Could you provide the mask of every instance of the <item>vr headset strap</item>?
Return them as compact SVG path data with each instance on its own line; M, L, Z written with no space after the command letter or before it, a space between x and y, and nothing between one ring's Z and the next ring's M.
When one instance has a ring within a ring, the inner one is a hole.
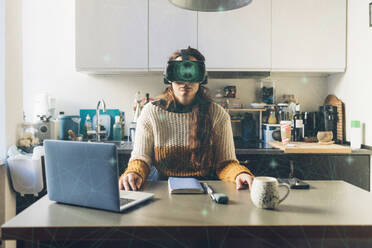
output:
M186 51L185 49L181 49L181 53L182 59L183 61L188 60L189 60L189 56Z

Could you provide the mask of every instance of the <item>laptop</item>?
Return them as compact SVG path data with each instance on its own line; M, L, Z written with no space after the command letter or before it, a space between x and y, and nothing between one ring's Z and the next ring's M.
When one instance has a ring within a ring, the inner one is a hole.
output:
M46 180L49 199L56 202L106 210L120 212L154 197L153 193L119 190L118 180L119 176L118 167L118 158L115 144L51 140L44 140L45 156L45 164Z

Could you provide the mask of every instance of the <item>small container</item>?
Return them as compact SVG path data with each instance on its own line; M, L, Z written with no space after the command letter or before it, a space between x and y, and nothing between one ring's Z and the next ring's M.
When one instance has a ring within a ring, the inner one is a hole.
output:
M130 142L134 142L135 140L136 124L136 122L131 122L129 128L129 140Z
M85 119L84 128L84 138L89 139L89 134L88 136L89 131L93 130L92 129L92 125L91 118L89 114L87 114Z
M122 127L120 119L120 116L115 116L115 124L113 126L113 140L116 141L121 141L122 139Z
M288 145L291 139L291 121L281 121L280 123L281 137L282 143L284 146Z
M79 134L80 121L81 119L79 115L61 115L57 118L60 122L60 139L63 140L69 140L69 137L68 130L72 130L76 136L79 136L80 132Z
M351 133L350 138L351 148L354 149L359 149L361 148L362 140L362 132L361 125L360 121L356 120L352 120L351 123Z

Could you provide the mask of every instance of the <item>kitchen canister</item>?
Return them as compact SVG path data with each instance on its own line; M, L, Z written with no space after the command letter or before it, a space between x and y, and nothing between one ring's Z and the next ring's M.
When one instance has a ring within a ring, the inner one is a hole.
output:
M80 121L81 119L79 115L61 115L58 117L60 128L60 139L63 140L69 140L69 136L68 131L71 130L74 132L75 136L79 136Z
M354 149L359 149L361 148L362 138L362 133L361 124L359 120L352 120L351 123L351 129L350 138L351 148Z

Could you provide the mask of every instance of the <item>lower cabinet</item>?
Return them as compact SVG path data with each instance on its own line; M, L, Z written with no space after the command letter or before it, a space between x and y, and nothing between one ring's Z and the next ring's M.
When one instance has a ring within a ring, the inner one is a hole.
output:
M237 158L241 164L247 167L256 176L267 176L279 178L287 178L292 176L304 180L342 180L349 183L366 190L370 192L370 155L364 154L344 154L340 155L318 154L300 154L296 155L280 154L250 154L241 155L237 154ZM129 160L130 154L119 154L119 169L120 175L123 173ZM217 179L217 178L214 177L210 180Z
M256 176L266 176L287 178L292 176L304 180L342 180L366 190L370 191L370 155L328 155L324 154L318 155L307 155L309 154L293 155L284 154L282 155L236 155L241 164L245 165Z
M308 180L342 180L364 189L370 191L370 155L364 155L319 155L317 156L298 156L294 161L294 176L301 179Z

